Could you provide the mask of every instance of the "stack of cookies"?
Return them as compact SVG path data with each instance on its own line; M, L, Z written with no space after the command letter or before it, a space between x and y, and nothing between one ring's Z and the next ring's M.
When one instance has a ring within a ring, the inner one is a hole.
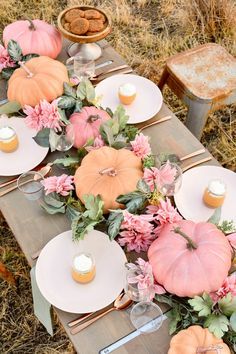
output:
M106 26L105 21L106 23L106 19L104 14L97 10L91 9L83 10L76 8L70 10L65 13L63 26L65 30L74 34L79 35L83 35L90 36L102 31Z

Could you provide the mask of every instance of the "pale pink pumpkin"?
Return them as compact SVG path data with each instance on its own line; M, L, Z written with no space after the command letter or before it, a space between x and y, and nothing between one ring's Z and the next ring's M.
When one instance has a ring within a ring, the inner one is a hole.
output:
M221 286L228 274L231 264L231 247L226 237L215 225L206 222L196 223L192 221L182 220L177 223L167 225L162 230L159 237L153 242L148 251L148 255L149 261L152 266L154 276L160 284L164 286L167 291L182 297L186 296L191 297L206 292L210 293L218 290Z
M5 27L3 33L3 40L5 47L11 39L17 41L21 48L24 55L31 53L35 53L40 55L47 56L52 58L56 58L60 52L62 48L62 38L60 32L53 26L41 20L37 19L35 20L22 20L14 22Z
M107 112L92 106L90 107L83 107L82 112L72 114L69 121L73 124L75 132L75 138L74 147L78 148L86 144L89 139L93 139L99 136L99 129L101 124L111 118Z

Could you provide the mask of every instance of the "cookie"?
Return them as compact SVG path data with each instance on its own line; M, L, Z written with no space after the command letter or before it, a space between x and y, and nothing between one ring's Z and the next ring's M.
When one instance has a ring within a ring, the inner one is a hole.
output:
M63 28L69 32L70 32L70 23L65 23L63 27L65 27Z
M84 13L85 18L88 19L100 19L101 17L101 13L99 11L93 10L86 10Z
M104 14L101 13L101 16L100 21L101 19L104 24L106 22L106 18Z
M86 33L89 29L89 26L90 24L88 20L84 18L78 18L71 22L70 27L71 32L78 35L82 35Z
M97 32L101 31L104 27L102 20L89 20L89 26L88 31L91 32Z
M83 11L79 9L72 9L68 11L67 11L65 15L65 19L67 22L71 22L80 17L83 18L85 14L84 11Z

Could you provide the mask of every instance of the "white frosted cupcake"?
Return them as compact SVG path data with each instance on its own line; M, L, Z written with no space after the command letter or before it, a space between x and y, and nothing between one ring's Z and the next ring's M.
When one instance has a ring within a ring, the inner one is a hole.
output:
M119 95L120 102L125 105L127 105L131 104L134 100L136 96L136 88L133 84L129 83L125 83L119 87L118 95Z
M81 252L74 257L72 265L72 276L74 280L80 283L87 283L91 281L95 276L96 271L95 270L95 263L93 258L90 253L85 253Z
M16 150L18 146L18 139L16 133L13 128L12 128L8 126L3 126L5 127L0 128L0 150L4 152L12 152Z

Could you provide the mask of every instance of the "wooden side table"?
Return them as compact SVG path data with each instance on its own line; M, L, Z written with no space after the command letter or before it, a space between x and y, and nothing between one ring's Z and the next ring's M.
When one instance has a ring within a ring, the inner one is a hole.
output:
M208 117L209 113L217 110L226 105L236 102L236 59L226 51L226 49L214 43L201 45L174 56L167 60L166 65L159 83L159 87L161 91L166 83L170 88L188 107L188 112L186 121L186 125L191 132L200 140L206 122Z

